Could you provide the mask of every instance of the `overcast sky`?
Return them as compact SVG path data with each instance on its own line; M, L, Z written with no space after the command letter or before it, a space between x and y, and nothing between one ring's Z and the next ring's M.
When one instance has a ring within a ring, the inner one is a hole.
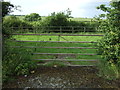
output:
M100 13L104 13L101 11L96 9L96 7L100 5L100 4L104 4L108 5L109 4L109 0L6 0L4 1L9 1L13 4L15 5L19 5L22 7L19 9L23 10L21 12L17 11L15 11L11 14L20 15L26 15L32 13L37 13L41 15L42 16L47 16L51 14L53 12L58 12L67 10L68 8L72 11L72 15L70 16L77 17L93 17L100 14Z

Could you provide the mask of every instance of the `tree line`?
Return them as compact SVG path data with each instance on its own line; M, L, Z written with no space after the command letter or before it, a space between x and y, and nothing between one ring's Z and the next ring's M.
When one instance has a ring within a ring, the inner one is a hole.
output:
M3 26L10 28L11 27L15 27L14 31L20 31L20 28L23 29L21 28L26 29L24 28L29 29L34 32L35 28L39 28L38 31L44 32L44 31L52 29L52 32L57 32L54 30L56 30L60 29L60 26L64 27L61 29L66 29L66 30L72 29L68 26L78 26L82 27L82 28L76 28L74 29L79 31L77 32L82 31L83 31L83 28L84 27L88 29L86 30L87 32L91 31L96 32L96 28L98 27L99 23L97 22L87 22L79 21L81 22L71 20L70 18L73 18L71 17L71 13L70 9L68 9L64 12L60 12L56 13L57 12L50 13L52 14L48 16L44 19L42 19L42 17L37 13L32 13L28 15L25 15L22 19L16 16L8 16L3 18ZM44 27L44 30L41 30L41 28L43 29ZM52 28L49 26L53 26ZM9 15L9 12L8 13ZM66 28L65 27L66 25Z

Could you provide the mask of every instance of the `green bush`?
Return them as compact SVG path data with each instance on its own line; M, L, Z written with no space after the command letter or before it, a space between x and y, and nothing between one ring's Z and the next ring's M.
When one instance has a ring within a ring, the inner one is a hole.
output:
M71 33L73 29L72 26L77 26L74 28L74 32L84 32L82 31L89 32L96 32L96 28L98 27L98 23L93 21L94 22L90 21L86 22L82 21L78 22L79 21L73 21L69 19L71 14L71 11L67 10L67 12L62 12L54 13L56 12L50 13L52 14L44 19L40 20L36 18L36 20L31 20L33 19L35 18L31 16L35 16L34 15L32 15L36 13L29 14L31 15L26 15L24 20L31 24L33 27L33 31L36 32L60 32ZM30 20L26 20L29 19L30 19Z
M56 12L53 13L45 19L45 26L67 26L68 24L68 18L67 20L68 16L68 14L67 16L64 12L54 13Z
M108 61L112 61L114 63L118 63L116 62L120 61L120 56L119 58L120 54L120 42L119 44L120 40L120 32L117 28L116 31L111 31L114 30L114 27L112 30L106 33L102 40L101 39L98 45L99 45L99 52L103 57L104 59Z
M23 48L11 48L9 47L11 43L12 42L9 42L6 40L5 44L7 47L4 46L3 49L3 56L2 65L3 69L2 67L3 75L3 82L4 82L8 81L11 76L22 75L29 74L29 71L35 68L36 68L36 63L32 61L30 55L31 57L31 51Z
M101 54L104 61L105 62L100 62L103 63L104 67L103 65L100 69L100 70L104 71L102 72L110 75L106 75L112 78L113 77L119 78L117 77L119 77L120 61L120 19L117 18L120 18L120 1L118 2L111 2L110 6L112 7L106 7L103 5L102 5L99 7L97 8L102 10L106 12L107 12L107 14L103 16L106 16L106 20L99 19L101 23L99 27L99 30L104 32L105 34L103 38L99 41L98 45L99 49L98 50L99 54Z
M120 19L117 18L120 18L119 13L120 15L120 9L116 8L119 7L120 4L117 3L120 3L120 2L113 2L112 4L111 2L111 7L113 8L108 8L106 7L102 8L100 8L104 10L104 8L106 8L105 10L109 11L108 12L106 16L107 17L106 22L104 19L103 22L101 24L99 29L105 33L104 37L101 39L98 45L99 45L99 52L103 57L104 59L108 61L112 61L114 63L118 63L116 62L120 61L120 23L116 23L116 22L120 22Z
M15 32L13 33L17 32L21 32L22 29L28 29L32 29L32 25L31 25L27 22L21 20L15 16L6 16L8 17L4 17L3 22L3 28L6 28L3 30L7 30L2 32L8 32L9 29L10 31L9 30L10 33ZM25 30L23 30L23 31L24 31Z
M37 21L41 20L41 16L39 14L35 13L31 13L30 15L26 15L24 19L24 20L32 22L33 21Z
M54 23L52 27L51 24L52 26L51 22L46 22L48 21L47 17L45 20L37 22L33 22L31 23L33 26L36 31L37 29L37 32L61 32L65 33L63 32L68 33L72 33L73 30L74 33L81 32L96 32L97 31L98 23L96 22L88 22L80 21L82 22L74 21L69 20L71 21L67 21L67 24L64 24L64 26L60 24L56 25Z

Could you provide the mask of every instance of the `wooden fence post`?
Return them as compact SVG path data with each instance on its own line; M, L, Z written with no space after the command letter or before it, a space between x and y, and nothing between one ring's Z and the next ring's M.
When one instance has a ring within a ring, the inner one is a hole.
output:
M60 41L60 35L58 35L58 41Z
M84 32L86 32L86 27L84 27Z
M62 27L60 25L60 33L62 33Z
M72 25L72 33L74 33L74 27Z

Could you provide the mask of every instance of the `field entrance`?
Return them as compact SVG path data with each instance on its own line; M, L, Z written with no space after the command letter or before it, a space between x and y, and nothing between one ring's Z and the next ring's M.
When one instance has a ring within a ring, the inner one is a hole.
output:
M103 35L99 32L94 30L95 31L84 31L86 30L85 28L81 29L76 29L79 31L75 31L75 29L74 28L68 29L61 29L63 28L57 29L52 29L54 28L47 30L46 28L46 31L42 29L38 29L37 27L36 31L32 32L31 31L24 33L14 33L12 34L15 42L16 44L13 46L11 47L18 48L22 48L27 49L31 51L31 57L34 61L39 63L39 65L44 65L49 66L53 65L68 66L91 66L96 65L96 64L100 59L100 55L97 54L97 41L100 40ZM39 31L45 31L43 32L37 32ZM27 31L26 29L22 31Z

